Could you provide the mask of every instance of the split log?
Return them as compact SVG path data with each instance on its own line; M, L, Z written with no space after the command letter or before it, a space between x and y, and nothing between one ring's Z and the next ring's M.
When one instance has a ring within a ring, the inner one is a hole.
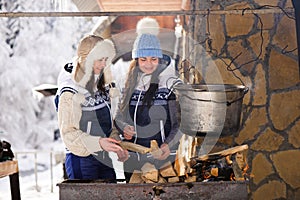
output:
M147 162L148 163L145 163L141 169L142 173L142 179L147 183L148 180L155 182L159 181L158 180L158 177L159 173L157 169L156 169L154 165Z
M136 152L143 154L149 153L151 150L151 149L138 144L134 144L136 143L122 141L119 145L124 149L125 149Z
M151 140L150 147L150 153L151 153L153 157L158 157L162 155L163 153L161 149L160 149L156 140Z
M168 180L169 183L175 183L179 182L179 177L175 176L176 177L169 177Z
M191 158L195 157L197 153L196 149L197 145L198 145L201 143L198 138L194 138L194 137L183 134L180 140L180 142L176 156L174 167L175 170L178 176L184 176L192 171L189 167L190 158Z
M147 179L146 178L142 176L142 178L144 181L144 183L157 183L157 182Z
M170 161L166 163L160 168L160 175L163 177L172 177L177 176L176 172L175 172L171 162Z
M197 176L193 175L194 176L189 176L186 178L185 178L184 182L188 183L191 182L196 182L197 180Z
M129 182L130 183L144 183L144 180L142 178L142 172L138 170L134 170Z
M143 154L150 153L154 156L157 157L161 156L163 152L162 151L158 146L157 141L155 140L151 140L150 148L137 144L130 142L122 141L121 140L121 139L117 130L113 130L110 136L110 138L112 138L118 141L121 141L119 144L123 149L125 149L136 152Z
M167 180L161 176L159 176L158 181L158 183L167 183Z
M143 154L149 153L151 150L150 148L142 146L142 145L137 144L130 142L122 141L121 140L121 139L117 131L113 131L110 136L110 138L112 138L118 141L121 141L119 144L123 149L125 149L136 152Z
M187 172L186 168L187 169L188 162L187 164L186 160L184 156L179 156L178 152L176 155L175 163L174 164L174 168L176 172L178 175L179 176L184 176Z

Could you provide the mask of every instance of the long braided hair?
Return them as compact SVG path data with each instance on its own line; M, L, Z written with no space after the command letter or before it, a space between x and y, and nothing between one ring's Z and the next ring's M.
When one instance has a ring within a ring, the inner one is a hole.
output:
M103 69L102 69L100 74L96 83L96 87L98 91L102 91L104 95L105 93L105 79L103 71ZM86 88L90 93L94 98L95 92L94 93L95 84L95 76L94 72L92 72L90 80L88 81L86 85Z

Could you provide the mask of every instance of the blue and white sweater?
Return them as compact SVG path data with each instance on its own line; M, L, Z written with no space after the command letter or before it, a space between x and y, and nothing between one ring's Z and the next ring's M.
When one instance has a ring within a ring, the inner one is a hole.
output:
M150 147L150 140L156 140L159 146L164 143L169 144L170 149L177 149L177 142L172 141L178 132L179 127L177 117L176 97L171 88L175 82L179 80L175 74L175 70L173 65L168 65L159 75L159 81L158 88L153 99L153 103L149 110L146 105L142 105L144 96L150 85L151 75L146 75L141 72L138 76L138 83L130 99L128 113L121 113L119 109L115 118L115 125L120 132L123 133L124 127L128 125L134 126L137 134L129 141L142 145L146 147Z
M74 154L80 156L87 156L91 154L97 154L98 151L103 151L99 144L99 139L102 137L106 137L110 135L112 128L112 122L110 108L109 88L107 85L105 93L96 90L94 97L84 88L73 82L71 73L67 72L66 70L62 70L59 76L58 81L59 90L58 91L59 98L58 107L58 119L60 132L67 149Z

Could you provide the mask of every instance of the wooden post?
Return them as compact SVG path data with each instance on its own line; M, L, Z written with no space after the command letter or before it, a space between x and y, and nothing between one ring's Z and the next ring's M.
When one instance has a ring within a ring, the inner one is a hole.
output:
M10 187L12 200L19 200L21 199L20 190L19 178L19 174L17 171L16 173L9 175L10 183Z

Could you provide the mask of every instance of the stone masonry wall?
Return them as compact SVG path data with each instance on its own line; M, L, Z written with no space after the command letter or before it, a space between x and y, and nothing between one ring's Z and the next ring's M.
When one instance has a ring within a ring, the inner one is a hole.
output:
M296 29L293 13L289 15L284 13L281 9L293 9L292 2L288 0L280 0L212 1L204 1L196 0L191 3L195 10L220 10L224 11L237 10L242 11L250 8L258 10L257 14L253 13L234 14L224 12L220 14L198 15L190 17L189 26L191 37L203 44L207 52L211 56L221 75L224 83L241 85L245 84L250 90L244 97L241 125L240 131L233 138L231 146L245 144L249 144L248 157L251 176L249 184L249 199L300 199L300 92ZM216 83L215 72L211 71L209 62L206 66L196 66L201 73L201 77L195 80L203 80L207 83ZM262 5L264 9L273 10L275 12L259 12Z

